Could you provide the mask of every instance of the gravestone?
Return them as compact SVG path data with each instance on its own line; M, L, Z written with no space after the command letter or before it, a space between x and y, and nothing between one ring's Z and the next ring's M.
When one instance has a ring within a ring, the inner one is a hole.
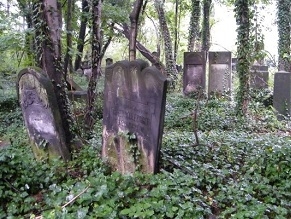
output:
M184 55L184 61L183 82L183 91L184 95L188 95L192 93L196 93L201 89L205 90L206 82L206 67L205 69L206 63L206 53L204 52L185 52Z
M268 66L257 65L253 65L251 68L250 75L250 87L256 89L268 88L268 83L269 77Z
M231 93L231 88L232 80L231 71L232 67L231 60L231 52L209 52L209 68L208 89L208 95L210 96L214 94L215 95L227 94L230 95Z
M274 82L273 104L273 106L278 114L278 119L282 119L285 116L290 116L291 114L291 73L282 71L275 73Z
M53 88L53 86L49 78L43 73L41 69L33 68L27 68L20 71L18 75L18 81L17 88L18 96L26 128L27 128L29 137L31 142L31 146L36 158L41 159L60 157L66 160L70 160L70 153L65 142L65 137L57 101Z
M103 119L103 138L102 157L109 162L113 169L123 173L132 173L137 170L146 173L156 173L158 170L159 153L161 145L165 109L166 93L166 79L159 70L152 66L149 68L147 63L141 60L131 61L121 61L109 66L105 72L105 85L104 96Z

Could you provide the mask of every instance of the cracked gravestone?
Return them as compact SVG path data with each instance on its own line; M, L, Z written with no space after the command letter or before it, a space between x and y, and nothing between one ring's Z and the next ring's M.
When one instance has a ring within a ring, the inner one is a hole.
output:
M124 174L139 171L146 173L156 173L158 170L159 157L162 137L166 97L166 79L156 67L148 67L147 63L141 60L130 61L121 61L107 67L105 73L104 107L103 108L103 138L102 157L109 162L112 168Z
M43 159L61 157L65 160L70 160L70 153L68 148L67 148L58 105L51 81L42 71L41 69L33 68L27 68L20 71L18 75L18 81L17 88L18 96L26 128L27 128L29 137L31 142L31 146L36 158L39 159Z

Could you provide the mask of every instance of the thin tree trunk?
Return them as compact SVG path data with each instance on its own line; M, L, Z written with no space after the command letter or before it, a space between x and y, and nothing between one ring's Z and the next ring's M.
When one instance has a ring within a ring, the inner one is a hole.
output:
M134 6L132 12L131 12L129 17L131 22L130 30L129 49L129 60L131 61L136 59L136 42L138 27L138 21L141 10L143 4L143 0L136 0L134 4Z
M279 57L278 64L278 70L281 71L286 71L290 72L291 71L290 54L290 0L279 0L277 4L278 12L277 11L278 27L278 34L279 38L278 43L278 53Z
M89 9L88 2L87 0L82 0L82 9L81 22L80 27L78 40L77 47L77 53L74 65L74 69L76 70L80 68L80 67L82 56L84 46L86 30L87 22L88 21L87 16L88 18L87 14L89 13Z
M101 75L101 40L102 42L101 35L101 15L102 1L100 0L93 0L92 17L92 74L89 80L88 88L87 93L88 97L87 98L87 104L85 116L85 120L86 130L87 134L90 134L94 127L95 122L94 115L95 108L94 106L96 97L96 93L97 81L99 75Z
M177 75L176 63L175 62L173 54L173 49L172 42L166 19L164 10L163 6L164 6L162 2L159 0L155 0L155 7L158 14L159 20L159 22L163 38L164 42L166 69L167 75L175 79Z
M178 34L179 24L178 26L179 21L178 23L179 17L179 7L178 0L176 0L175 3L175 27L174 34L175 32L174 47L174 57L173 57L176 64L177 60L178 44Z
M70 51L72 48L72 7L74 3L74 0L67 0L67 8L66 25L67 37L66 39L67 47L65 59L64 63L64 67L65 79L66 81L67 74L69 68L69 72L72 72L73 68L72 67L72 56L70 55Z
M192 6L190 22L189 31L188 46L188 50L189 52L193 52L196 49L197 51L201 49L200 48L195 48L195 44L198 39L199 39L200 23L201 10L200 5L200 0L192 0Z
M210 47L210 13L212 0L203 0L203 17L202 34L202 50L206 52L208 52Z
M64 76L64 72L62 68L61 53L61 44L60 40L61 34L61 19L62 19L59 8L59 3L55 0L43 0L43 29L44 27L43 33L46 33L42 42L42 47L41 66L43 70L47 73L53 84L58 103L61 116L62 124L65 132L66 142L68 146L71 146L72 141L74 137L72 130L73 119L72 118L67 97Z

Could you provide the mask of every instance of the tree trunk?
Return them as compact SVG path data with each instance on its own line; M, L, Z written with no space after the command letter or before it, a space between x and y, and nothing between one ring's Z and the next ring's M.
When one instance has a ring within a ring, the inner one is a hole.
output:
M86 30L87 22L88 21L87 16L88 18L87 14L89 13L88 1L86 0L82 0L82 9L81 22L80 27L78 40L77 45L77 53L74 65L74 69L76 70L80 68L80 67L82 56L84 46Z
M164 42L166 69L167 75L172 78L175 79L176 79L177 75L176 62L175 64L173 53L173 49L172 42L166 19L164 10L163 6L164 6L161 0L155 0L155 2L154 2L156 10L158 14L160 27L162 34Z
M67 9L66 24L66 28L67 36L66 40L67 46L66 54L64 63L64 67L65 79L66 81L66 78L68 70L69 68L69 72L72 72L73 69L72 64L72 56L70 55L70 51L72 48L72 7L74 3L74 0L67 0Z
M86 133L89 135L92 130L93 130L95 122L94 116L94 112L95 108L94 106L96 97L96 89L98 76L101 75L101 40L102 42L101 35L101 15L102 1L100 0L93 0L92 17L92 74L89 80L88 88L87 93L87 104L85 116L85 123Z
M141 10L143 4L143 0L136 0L132 11L129 16L131 24L130 29L129 49L129 60L131 61L136 59L136 42L138 27L138 21Z
M203 0L203 16L202 33L202 50L206 52L208 52L210 47L210 16L211 6L212 0Z
M291 72L290 59L290 0L279 0L277 4L277 8L278 30L278 34L279 38L278 43L278 54L279 58L278 63L278 70L281 71L286 71Z
M72 130L73 121L70 110L67 96L66 91L66 84L64 78L64 72L62 68L61 55L61 43L60 39L61 35L61 20L62 18L59 9L59 3L55 0L43 0L43 20L39 19L43 22L41 26L44 28L42 31L44 39L43 38L41 50L42 48L41 65L42 69L47 73L53 84L58 103L62 121L62 124L65 132L66 142L68 146L71 146L72 140L74 136Z
M27 25L27 29L33 29L35 25L34 24L34 8L36 7L36 3L32 2L26 2L19 0L17 0L19 7L22 12L25 19ZM33 44L34 38L34 34L31 32L33 31L26 31L25 34L25 51L23 52L26 52L27 56L26 64L30 66L34 66L36 58L35 57L36 51L34 51L34 42Z
M174 56L173 58L175 63L177 62L177 58L179 39L179 32L180 20L179 5L178 0L176 0L175 3L175 27L174 34L175 32L174 43Z
M189 31L188 46L188 50L189 52L193 52L196 49L196 51L198 51L201 49L199 48L195 48L195 44L198 39L199 39L200 23L201 10L200 5L200 0L192 0L192 6L190 22Z
M156 56L146 48L138 41L136 41L136 47L143 56L149 60L152 64L153 65L162 72L162 74L166 75L166 71L164 66L160 61L158 57ZM130 37L130 34L128 25L124 23L123 26L123 30L118 29L116 28L119 32L121 32L129 41Z
M236 103L237 104L236 109L237 115L242 116L246 116L247 112L249 100L250 78L250 71L251 49L251 45L252 45L250 37L251 19L251 11L250 13L251 0L236 0L235 5L235 11L236 21L238 26L237 31L237 56L238 60L237 67L237 72L239 79L239 85L236 97L237 98Z

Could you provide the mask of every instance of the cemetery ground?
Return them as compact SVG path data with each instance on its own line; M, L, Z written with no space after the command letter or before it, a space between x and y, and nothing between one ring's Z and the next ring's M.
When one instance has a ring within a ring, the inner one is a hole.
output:
M263 91L251 100L248 116L244 119L236 117L234 110L235 104L226 98L203 100L197 101L193 98L182 96L181 86L167 93L166 112L159 173L154 175L141 174L125 175L111 171L108 165L100 159L102 135L102 89L99 90L99 98L96 115L98 119L92 139L79 151L73 153L73 159L66 163L59 160L45 161L36 161L31 150L15 91L8 92L16 88L9 85L0 89L0 141L6 144L0 150L0 218L184 218L291 218L291 155L290 118L278 122L272 107L262 105ZM74 104L73 111L75 115L80 115L80 104ZM197 112L197 120L193 119L195 108ZM197 128L198 146L194 134Z

